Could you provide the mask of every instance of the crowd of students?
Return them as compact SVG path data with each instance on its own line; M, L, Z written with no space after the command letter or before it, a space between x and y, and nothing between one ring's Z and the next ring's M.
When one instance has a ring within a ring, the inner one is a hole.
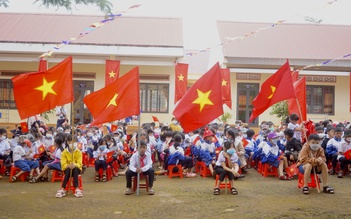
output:
M328 174L336 174L340 179L345 175L351 160L345 157L344 153L351 149L351 132L349 124L334 124L330 121L326 121L315 123L310 127L307 140L304 126L297 123L299 119L296 114L291 114L288 122L277 127L271 122L261 122L259 133L249 128L248 124L238 122L234 126L214 123L189 133L182 133L180 124L173 117L172 126L162 125L155 127L155 123L144 123L139 133L127 133L128 124L119 124L118 129L111 131L109 126L87 128L83 126L75 127L73 133L69 126L61 127L47 127L42 123L34 122L29 133L20 133L20 130L13 130L13 138L8 139L6 130L0 128L0 157L4 162L7 174L12 164L21 170L16 175L12 176L11 181L15 182L19 176L25 172L29 172L29 183L35 183L48 180L48 170L53 169L63 172L64 178L61 188L57 192L56 197L63 197L66 193L65 189L69 178L73 177L76 197L82 197L83 193L78 187L78 175L85 170L82 153L87 155L88 160L95 158L95 181L101 181L106 182L106 169L112 163L107 163L107 153L112 152L113 160L117 160L124 170L118 173L114 170L113 175L126 175L126 195L132 194L132 179L138 172L148 176L149 182L148 195L154 195L153 182L156 174L161 175L173 170L169 170L168 166L172 164L180 164L187 178L196 177L196 162L203 162L215 178L218 174L218 182L214 189L214 195L220 195L220 185L228 176L231 194L237 195L238 191L234 186L234 180L244 177L250 168L257 168L259 163L266 163L278 169L279 180L291 180L291 176L285 172L286 168L295 163L300 173L304 174L304 185L301 192L308 195L309 191L307 183L311 173L321 174L324 192L333 194L335 190L328 185ZM99 169L103 169L103 175L99 174ZM153 166L160 169L154 171Z

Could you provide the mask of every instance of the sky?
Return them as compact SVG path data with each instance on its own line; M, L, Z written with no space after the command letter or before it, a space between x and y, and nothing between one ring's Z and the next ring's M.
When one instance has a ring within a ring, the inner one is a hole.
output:
M309 17L316 20L322 20L320 24L334 24L351 25L351 14L349 11L351 4L351 0L339 0L330 5L326 3L334 0L176 0L110 0L114 6L113 11L117 12L125 10L130 6L136 4L141 4L140 8L130 9L122 16L143 16L166 17L181 17L183 21L184 49L200 50L210 47L219 43L219 38L216 26L216 20L240 21L251 22L264 22L273 23L279 20L287 20L286 23L311 23L304 18ZM103 15L96 7L92 6L76 5L72 11L68 11L64 8L47 8L41 5L40 1L34 4L35 0L9 0L9 8L0 7L0 12L39 13L47 13ZM77 27L77 34L82 31L85 27Z

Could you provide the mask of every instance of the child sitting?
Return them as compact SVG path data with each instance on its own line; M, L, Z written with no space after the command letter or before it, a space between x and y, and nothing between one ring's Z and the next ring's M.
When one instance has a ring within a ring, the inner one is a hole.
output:
M93 152L93 155L95 159L95 172L96 176L95 177L95 181L98 182L100 181L100 177L99 170L101 167L103 170L102 181L105 182L107 181L106 175L107 165L106 161L107 157L107 153L110 151L107 148L107 142L104 140L103 139L99 139L98 145L99 145L97 150Z
M347 159L344 155L345 152L351 149L351 130L346 130L343 137L344 139L343 143L342 143L340 148L338 150L338 158L337 158L340 163L340 170L338 174L338 178L343 178L344 174L345 174L344 171L348 164L351 164L351 159Z
M215 187L214 191L214 195L218 195L220 194L220 190L219 186L224 180L227 175L228 178L230 183L231 191L232 195L237 195L238 191L234 188L234 177L238 177L240 174L238 173L239 167L240 166L236 163L238 162L238 157L234 148L234 143L227 140L224 144L223 151L221 151L216 162L216 165L214 170L217 175L219 175L219 179Z
M64 178L62 183L62 187L61 189L57 191L57 193L55 197L60 198L66 196L65 189L70 177L73 177L73 185L76 189L75 188L75 193L74 195L78 198L82 197L83 196L82 192L83 191L78 188L78 176L82 170L82 155L81 151L77 148L77 140L76 138L74 143L72 140L72 136L70 134L67 138L67 143L65 143L69 146L62 152L61 157L61 162L62 170L64 173Z
M311 134L308 138L308 142L305 143L302 149L299 154L297 164L298 170L299 168L300 173L304 174L304 185L302 189L303 194L309 194L308 181L309 183L310 175L311 173L318 174L322 173L323 192L327 193L334 194L334 189L328 186L328 176L327 174L328 170L327 165L325 162L326 160L323 148L319 146L320 144L320 137L316 134ZM315 170L312 172L312 168Z
M248 168L252 167L251 166L252 160L253 154L254 156L254 151L258 150L257 149L257 145L256 142L253 138L254 134L255 136L255 131L251 129L248 129L246 133L246 139L248 143L244 149L245 149L245 152L248 157Z
M293 162L293 163L297 161L298 155L302 148L302 146L299 140L297 140L294 136L294 131L290 129L286 129L284 132L285 138L286 138L285 155L288 161Z
M154 195L154 190L152 189L154 180L154 171L152 167L152 163L151 154L147 153L146 154L147 149L147 145L145 141L140 141L140 143L139 150L135 153L134 153L130 159L129 169L127 171L125 175L126 175L126 184L127 190L125 191L125 195L129 195L133 193L132 189L132 177L138 176L136 175L142 173L143 173L144 176L148 175L149 183L148 194L150 195Z
M279 179L282 180L288 180L292 179L286 174L285 176L283 173L283 169L287 167L288 167L287 162L287 158L281 156L281 153L277 145L277 143L279 140L279 136L274 132L270 132L267 137L268 140L266 144L263 146L262 151L263 154L262 159L262 164L266 163L278 168L279 175Z
M342 141L343 143L341 136L342 138L343 130L340 128L336 128L335 131L335 137L330 139L327 144L326 149L326 156L328 161L332 160L332 168L329 173L330 175L334 175L336 172L337 160L339 147L340 149L341 147Z

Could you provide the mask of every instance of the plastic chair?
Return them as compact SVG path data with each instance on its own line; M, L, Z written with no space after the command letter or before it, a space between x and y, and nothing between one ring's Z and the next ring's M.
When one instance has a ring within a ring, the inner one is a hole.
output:
M262 174L262 162L260 161L259 160L257 170L259 174Z
M106 171L106 177L107 181L109 181L113 179L113 175L111 167L108 165ZM99 172L100 178L102 178L103 173L103 169L101 168L100 167Z
M220 183L219 188L222 189L224 188L225 190L226 195L227 193L227 189L230 189L231 188L230 183L228 179L228 176L225 176L224 181ZM215 187L216 187L219 180L219 176L217 173L216 176Z
M52 172L51 182L60 181L62 181L63 177L62 171L54 170Z
M310 182L308 183L308 187L312 188L316 188L317 186L315 178L315 175L314 174L310 174ZM300 173L298 173L298 188L302 188L304 185L304 174ZM320 188L319 178L317 174L316 176L317 181L318 185L319 190Z
M271 176L279 177L278 171L276 167L269 165L271 164L264 163L262 169L262 174L264 177Z
M178 177L183 178L183 172L182 167L179 163L178 165L168 165L168 176L169 178ZM176 167L178 167L178 172L173 172L173 168Z
M2 160L0 160L0 174L4 174L6 171L6 167L4 165L4 161Z
M140 189L146 189L147 193L149 190L149 176L147 175L142 174L144 173L140 173L139 188ZM134 192L137 190L137 176L134 176L133 179L133 186L132 188ZM141 183L142 178L143 179L145 179L145 183Z
M14 176L21 171L20 169L12 165L10 171L9 182L12 182L12 177ZM21 179L22 182L26 181L27 177L29 176L29 172L26 172L22 174L17 178Z
M212 176L211 172L204 162L199 162L200 164L199 163L200 167L200 169L199 173L200 171L200 176L204 177L204 178L208 176Z
M72 191L74 195L76 189L73 184L73 177L70 177L70 178L67 183L66 186L65 190L68 191ZM78 188L81 190L83 190L82 179L81 175L78 175ZM64 178L63 176L62 181L63 183ZM64 174L63 175L64 177Z

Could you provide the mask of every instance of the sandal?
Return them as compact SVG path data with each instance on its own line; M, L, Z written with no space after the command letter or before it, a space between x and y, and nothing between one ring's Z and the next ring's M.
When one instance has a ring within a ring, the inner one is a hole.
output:
M232 195L238 195L238 191L233 187L232 186L231 191Z
M108 181L107 180L106 175L103 175L102 180L104 182Z
M220 195L220 189L219 188L215 188L214 191L214 195Z
M48 179L47 177L43 177L39 180L44 182L49 180ZM34 176L34 178L35 178L35 177Z
M17 179L17 177L16 176L12 176L11 181L11 182L15 182Z
M278 178L281 180L290 180L290 178L285 175L283 175Z
M323 188L323 192L326 193L334 194L334 189L328 186L324 186Z
M29 182L32 183L37 183L38 181L38 179L34 177L35 178L30 179Z
M125 195L129 195L133 194L133 191L129 188L125 191Z
M302 188L303 195L304 194L309 194L309 188L306 186Z
M99 182L100 180L100 175L97 174L95 177L95 182Z
M343 172L341 171L340 170L337 177L339 178L343 178Z
M82 190L78 189L76 189L74 196L78 198L83 197L83 195Z

